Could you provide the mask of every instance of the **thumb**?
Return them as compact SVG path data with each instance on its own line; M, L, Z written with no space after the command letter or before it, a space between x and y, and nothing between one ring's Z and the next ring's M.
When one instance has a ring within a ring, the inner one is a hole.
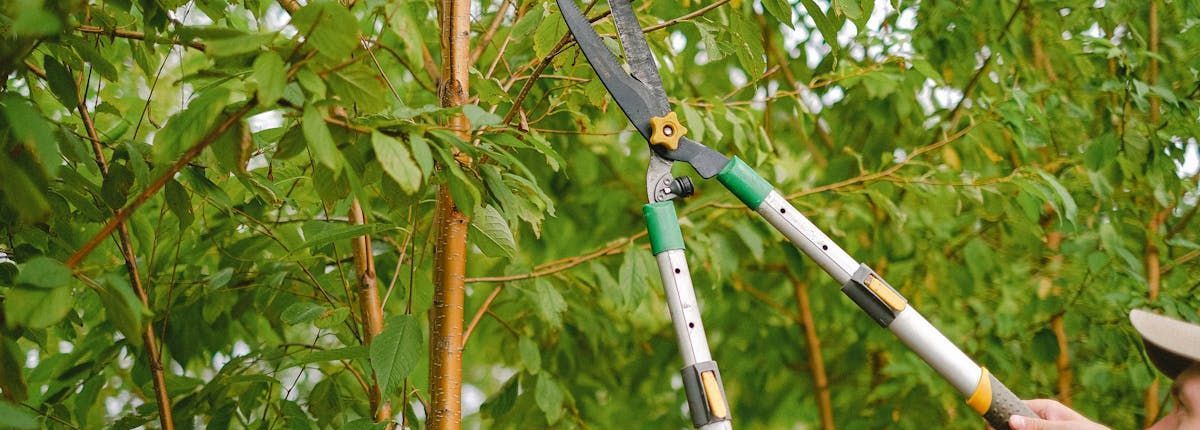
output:
M1058 421L1049 421L1037 418L1028 417L1017 415L1010 416L1009 424L1012 430L1069 430L1071 427L1071 423Z

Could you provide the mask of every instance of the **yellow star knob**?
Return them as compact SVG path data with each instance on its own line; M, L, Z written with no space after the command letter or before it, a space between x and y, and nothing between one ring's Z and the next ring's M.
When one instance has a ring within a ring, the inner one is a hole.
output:
M663 146L669 150L673 151L678 147L679 139L687 133L687 129L680 123L675 112L670 112L664 117L654 117L650 118L650 122L652 134L649 140L651 144Z

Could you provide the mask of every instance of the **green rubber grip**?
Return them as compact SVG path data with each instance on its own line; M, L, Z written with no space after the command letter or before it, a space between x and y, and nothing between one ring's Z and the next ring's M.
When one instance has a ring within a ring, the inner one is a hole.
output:
M647 204L643 206L643 213L645 217L653 254L656 255L669 250L684 249L684 242L673 202L668 201Z
M983 418L990 424L992 428L999 430L1010 430L1008 422L1012 415L1020 415L1028 417L1036 417L1033 411L993 375L989 374L992 396L989 403L988 410L983 414Z
M769 183L760 176L747 164L735 156L730 161L717 176L719 181L750 209L757 210L765 199L774 189Z

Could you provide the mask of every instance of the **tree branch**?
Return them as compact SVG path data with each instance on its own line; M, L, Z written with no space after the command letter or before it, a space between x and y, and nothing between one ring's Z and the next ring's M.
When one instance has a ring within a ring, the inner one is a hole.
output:
M352 239L353 256L357 278L358 289L357 291L363 328L363 346L369 346L382 331L384 325L382 308L377 285L377 278L373 255L371 248L371 240L369 235L364 235ZM386 422L390 421L392 414L390 403L382 396L381 388L373 374L368 392L369 402L372 408L376 422ZM367 219L357 198L351 202L349 217L351 225L367 225Z
M788 274L789 278L793 285L801 320L809 357L810 370L817 396L819 414L823 430L835 430L830 388L822 354L819 336L816 332L815 322L811 308L808 284L802 281L789 271Z
M156 402L158 407L160 424L164 430L174 430L173 413L166 385L159 344L154 329L152 318L141 327L141 334L150 368ZM147 309L151 309L147 293L138 269L136 254L134 250L127 225L123 222L116 222L115 227L118 234L119 247L127 269L131 285L141 304ZM109 170L92 118L87 110L84 98L80 97L76 107L84 124L94 152L95 161L101 172L102 177L107 178Z
M203 138L190 148L173 164L127 205L114 213L113 217L93 236L78 250L70 256L66 263L69 268L75 268L85 258L107 237L132 215L134 211L147 201L160 190L180 171L226 131L239 121L257 105L257 100L251 100L208 132Z
M148 38L144 33L140 32L111 28L105 28L88 25L81 25L75 29L81 33L96 34L119 38L147 41L155 43L164 43L188 47L198 50L203 51L207 48L202 42L196 41L185 42L177 39L169 39L158 37L153 37Z

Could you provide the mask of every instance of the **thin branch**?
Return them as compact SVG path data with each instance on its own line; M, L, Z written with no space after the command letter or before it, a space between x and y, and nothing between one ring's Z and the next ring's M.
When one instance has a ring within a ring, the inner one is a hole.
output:
M462 342L465 350L465 348L476 326L484 314L489 311L491 305L501 291L503 291L506 284L502 283L493 290L473 316L464 333Z
M353 256L358 284L357 296L359 301L363 333L363 346L369 346L382 331L384 323L381 303L378 291L377 278L371 244L371 240L369 234L352 238ZM392 414L391 405L384 397L377 381L373 375L368 395L376 423L390 421ZM351 225L367 225L367 219L358 200L354 199L351 203L349 214Z
M152 377L154 394L159 413L159 420L163 429L171 430L175 428L170 400L165 380L158 341L153 328L152 318L141 327L143 340ZM115 226L118 233L119 247L127 269L131 285L140 302L147 309L151 309L149 298L138 269L136 256L127 225L122 221ZM103 177L108 178L109 166L104 156L93 121L87 109L84 97L80 97L76 107L84 124L92 144L96 163ZM85 88L89 86L85 80Z
M483 277L467 278L465 283L507 282L530 279L549 275L567 270L597 258L620 253L622 248L643 237L648 233L644 230L634 235L618 239L599 249L582 255L564 258L539 265L532 272L512 275Z
M811 308L809 292L809 285L798 278L792 273L788 272L789 279L793 285L807 347L809 357L810 371L817 394L819 414L823 430L835 430L830 388L822 354L819 336L816 331L815 322Z
M729 3L730 0L719 0L691 13L666 21L662 23L650 26L643 29L643 33L648 33L672 26L682 22L691 20L704 15L710 11Z
M67 267L74 268L86 257L107 237L132 215L134 211L147 201L166 185L170 180L227 130L237 123L257 105L257 100L252 100L208 132L203 138L190 148L174 163L126 206L115 212L113 216L103 227L66 261Z
M503 0L496 13L492 21L487 29L479 38L476 46L471 53L469 62L473 65L478 62L484 51L489 46L499 27L502 24L507 13L507 9L511 6L513 0Z
M75 29L82 33L96 34L119 38L147 41L155 43L161 43L170 44L187 47L202 51L206 49L205 45L198 41L190 41L186 42L176 39L169 39L153 36L148 39L145 33L113 28L105 28L88 25L81 25Z

